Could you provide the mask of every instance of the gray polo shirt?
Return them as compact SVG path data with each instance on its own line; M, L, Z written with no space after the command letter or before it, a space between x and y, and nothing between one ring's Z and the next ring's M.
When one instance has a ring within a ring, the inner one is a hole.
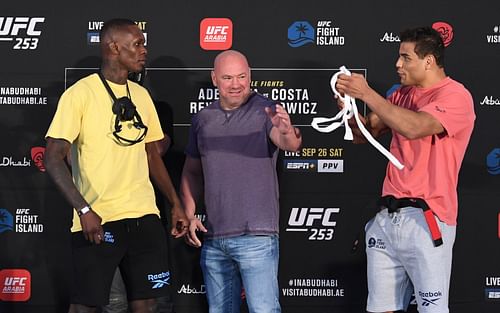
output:
M186 154L194 158L201 158L204 178L204 191L207 220L206 226L208 231L205 237L228 237L246 234L278 234L279 214L278 187L276 169L276 164L278 149L271 141L269 137L272 126L271 122L264 109L269 106L274 106L274 102L254 92L245 103L237 109L230 111L226 111L221 108L218 100L209 105L193 117Z

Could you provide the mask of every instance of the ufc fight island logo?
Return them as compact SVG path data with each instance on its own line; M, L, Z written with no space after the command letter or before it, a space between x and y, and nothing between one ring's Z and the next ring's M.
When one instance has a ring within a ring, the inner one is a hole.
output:
M45 17L0 17L0 41L14 42L12 49L17 50L34 50L38 48L39 38L41 34L41 24L45 22Z
M226 50L232 47L233 28L232 21L227 18L204 18L200 23L200 47L205 50Z

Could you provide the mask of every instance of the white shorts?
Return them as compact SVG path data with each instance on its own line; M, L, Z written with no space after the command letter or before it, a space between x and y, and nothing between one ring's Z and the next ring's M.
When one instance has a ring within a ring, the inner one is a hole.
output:
M381 312L401 310L406 310L413 292L414 292L420 313L447 313L452 257L452 250L455 238L456 226L450 226L436 219L442 235L443 245L435 248L422 209L411 207L405 207L394 213L388 213L387 209L382 210L371 220L366 224L366 239L368 291L367 312Z

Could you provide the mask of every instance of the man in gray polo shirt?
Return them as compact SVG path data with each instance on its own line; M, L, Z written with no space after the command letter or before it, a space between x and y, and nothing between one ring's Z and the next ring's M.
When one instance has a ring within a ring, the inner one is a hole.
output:
M282 106L250 90L251 75L246 57L238 51L228 50L216 56L211 74L212 81L219 91L220 99L212 103L193 117L181 183L181 195L190 225L186 240L190 245L203 248L200 261L205 281L210 312L239 312L242 284L245 290L249 312L280 312L278 283L277 278L279 251L278 240L279 208L276 163L278 149L296 151L300 148L302 139L299 130L292 126L289 115ZM204 195L207 218L206 228L194 215L197 201ZM197 230L205 233L203 246L196 234Z

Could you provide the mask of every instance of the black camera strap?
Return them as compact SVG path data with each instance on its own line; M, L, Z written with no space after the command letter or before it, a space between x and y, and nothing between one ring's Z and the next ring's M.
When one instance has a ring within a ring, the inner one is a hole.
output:
M117 115L121 113L120 111L120 107L115 106L115 103L117 103L117 98L101 72L99 70L98 74L105 88L112 99L113 105L112 107L113 113ZM128 82L126 82L126 86L127 96L129 99L131 98L129 89L128 84Z
M121 113L121 107L118 105L116 105L118 100L111 89L111 88L104 77L101 71L99 70L98 75L106 89L108 93L112 99L113 103L112 108L112 112L116 115L113 134L119 143L123 145L133 145L143 140L147 134L148 128L143 122L137 110L134 110L133 118L133 126L139 130L143 129L144 131L138 138L134 139L128 139L123 137L118 134L122 129L122 125L120 125ZM127 81L126 83L127 96L130 100L131 97Z
M103 75L102 72L99 71L98 74L102 82L111 98L113 98L112 99L114 103L117 99L110 87ZM128 92L128 83L127 85L127 94Z

